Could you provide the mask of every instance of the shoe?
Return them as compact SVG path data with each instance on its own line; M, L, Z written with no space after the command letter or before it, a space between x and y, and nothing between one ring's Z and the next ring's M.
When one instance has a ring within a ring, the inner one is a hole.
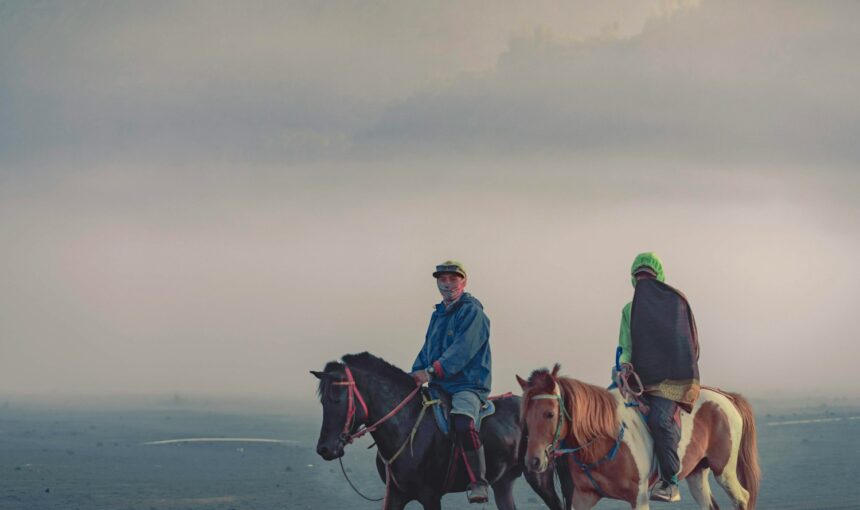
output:
M470 503L485 503L489 501L488 488L488 484L486 480L486 469L483 445L475 450L464 452L470 477L472 481L467 488L467 498Z
M665 481L662 481L655 485L651 492L650 499L654 501L671 502L678 502L681 500L679 488L677 484L669 483Z

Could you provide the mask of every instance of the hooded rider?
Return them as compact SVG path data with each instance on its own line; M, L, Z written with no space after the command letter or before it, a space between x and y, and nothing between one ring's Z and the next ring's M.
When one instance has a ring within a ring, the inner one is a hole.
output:
M490 323L479 300L464 291L467 280L467 274L462 264L456 261L448 260L437 266L433 274L442 297L442 302L436 305L430 321L424 344L413 365L411 373L417 384L429 383L434 389L443 391L452 396L451 416L457 440L466 462L466 470L470 480L468 498L471 503L488 502L488 487L483 446L476 425L479 414L489 395L491 382L491 353L489 341Z
M651 490L651 500L673 502L680 500L677 475L681 467L677 449L681 434L679 424L674 420L678 406L689 412L698 397L699 389L698 361L699 351L695 321L685 296L679 291L665 284L665 277L661 261L653 252L638 254L631 267L631 280L635 290L634 299L625 305L622 312L618 347L622 373L630 374L635 369L642 381L644 392L641 399L649 409L646 420L652 436L660 473L660 482Z

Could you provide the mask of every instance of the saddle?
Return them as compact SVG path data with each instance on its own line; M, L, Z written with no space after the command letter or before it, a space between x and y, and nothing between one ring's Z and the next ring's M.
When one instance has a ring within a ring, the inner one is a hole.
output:
M439 400L438 404L433 406L433 412L437 426L441 432L447 436L452 434L450 423L451 399L450 394L427 387L425 391L431 400ZM496 409L491 396L482 407L479 413L478 421L475 425L476 429L480 431L481 424L483 419L494 414Z

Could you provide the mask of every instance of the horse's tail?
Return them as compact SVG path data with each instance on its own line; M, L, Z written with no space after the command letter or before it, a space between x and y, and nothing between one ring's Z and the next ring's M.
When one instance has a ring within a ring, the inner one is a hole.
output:
M749 499L747 509L751 510L755 508L761 479L761 473L757 445L756 425L752 408L748 401L741 395L737 393L727 393L742 417L743 428L738 456L737 473L740 484L749 492Z

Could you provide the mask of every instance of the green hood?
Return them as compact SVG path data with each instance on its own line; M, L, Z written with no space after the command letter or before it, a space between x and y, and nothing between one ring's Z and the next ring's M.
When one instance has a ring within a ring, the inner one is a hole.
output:
M631 267L631 281L633 286L636 287L636 280L633 276L636 270L644 266L649 268L656 273L656 279L661 282L665 282L665 276L661 261L654 252L644 252L637 255Z

